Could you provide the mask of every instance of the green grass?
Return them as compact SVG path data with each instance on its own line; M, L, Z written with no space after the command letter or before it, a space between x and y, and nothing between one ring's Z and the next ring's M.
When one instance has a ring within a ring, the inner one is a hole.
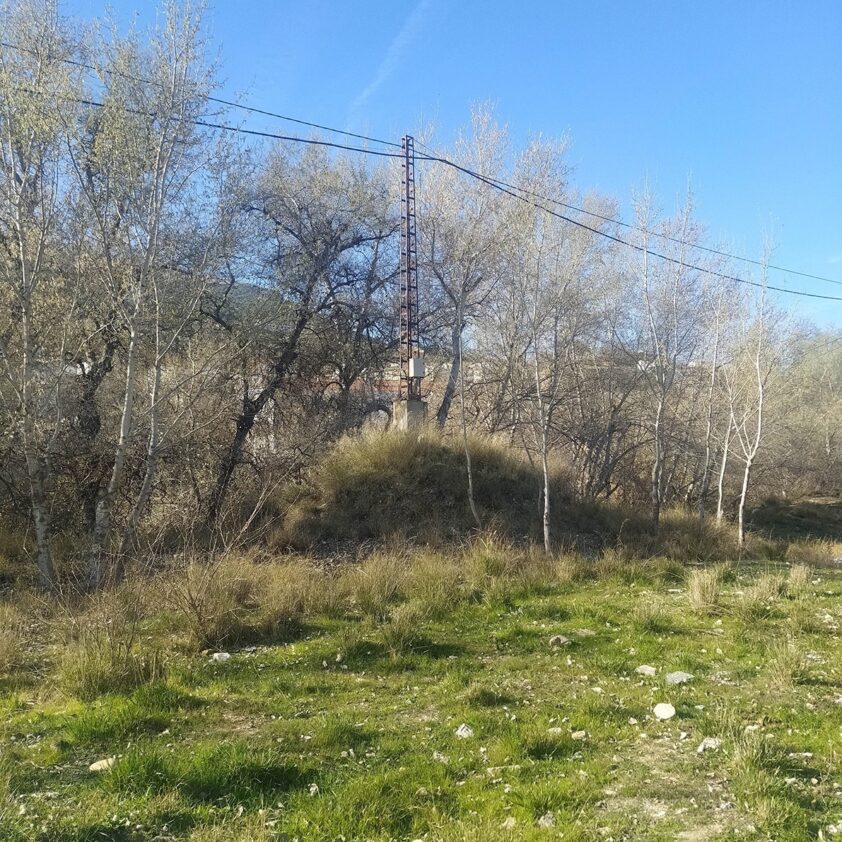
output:
M400 568L385 562L369 571L361 604L308 617L299 639L233 648L230 661L219 664L190 648L172 615L147 614L138 633L139 649L166 652L165 677L82 701L69 687L54 689L62 663L61 647L47 639L7 675L0 700L0 840L301 840L706 839L806 840L842 819L842 706L835 701L842 695L842 575L825 570L790 594L775 569L740 566L718 586L715 614L692 609L686 581L659 563L638 564L632 573L607 564L600 579L562 576L555 582L500 565L496 548L485 547L454 573L454 558L422 557L433 581L427 586L413 574L411 556L399 589L384 594L378 576ZM653 719L654 704L672 702L678 714L666 723ZM690 672L692 682L667 687L664 676L678 669ZM92 761L116 756L110 772L90 773ZM700 754L696 750L704 737L718 737L722 746ZM635 674L640 663L658 667L655 678ZM560 633L571 643L551 650L548 638ZM454 733L464 723L474 735L462 740ZM553 828L538 827L550 815Z

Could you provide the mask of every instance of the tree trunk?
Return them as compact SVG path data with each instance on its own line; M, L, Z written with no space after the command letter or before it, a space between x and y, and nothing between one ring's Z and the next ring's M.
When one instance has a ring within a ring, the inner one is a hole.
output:
M162 370L162 362L159 357L155 364L150 400L150 431L147 446L146 467L141 487L124 530L115 567L114 576L116 582L122 581L125 574L125 558L131 547L138 525L150 498L157 467L160 436L160 419L159 404Z
M436 422L439 428L443 428L447 420L452 402L459 382L465 380L462 375L461 348L462 331L461 320L457 320L452 329L452 360L450 372L441 403L436 416Z
M136 328L133 324L130 328L126 368L126 381L119 433L114 462L108 483L97 504L87 572L87 589L94 590L102 586L105 574L105 555L110 535L113 507L120 484L127 454L133 421L137 369L140 337Z
M717 503L716 520L717 524L721 524L723 519L724 482L729 452L732 427L732 422L729 421L725 439L719 473Z

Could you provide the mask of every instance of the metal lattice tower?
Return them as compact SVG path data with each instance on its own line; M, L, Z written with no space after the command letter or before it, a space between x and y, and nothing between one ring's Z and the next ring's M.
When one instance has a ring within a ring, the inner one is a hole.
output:
M410 399L421 399L420 377L411 376L411 360L419 358L419 327L418 304L415 180L414 138L408 135L402 138L401 211L400 278L400 364L401 370L400 397Z

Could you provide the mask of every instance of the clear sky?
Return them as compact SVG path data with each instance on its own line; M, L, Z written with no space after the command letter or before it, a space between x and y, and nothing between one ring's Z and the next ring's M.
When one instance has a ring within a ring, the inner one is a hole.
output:
M714 238L741 254L758 257L764 232L771 228L778 244L775 263L842 280L842 0L584 0L215 0L208 12L208 36L218 51L225 94L244 94L244 101L305 119L394 139L434 120L444 141L467 122L472 103L490 101L518 144L536 133L552 136L569 133L576 186L617 196L627 209L631 193L647 180L666 210L673 210L691 178L700 217ZM823 325L842 327L842 303L784 297L780 302ZM155 20L151 0L118 0L109 4L122 26L136 20L142 28ZM87 20L102 14L107 6L97 0L64 0L65 14ZM777 275L773 283L842 297L842 287ZM250 127L279 131L284 125L266 118L248 118Z

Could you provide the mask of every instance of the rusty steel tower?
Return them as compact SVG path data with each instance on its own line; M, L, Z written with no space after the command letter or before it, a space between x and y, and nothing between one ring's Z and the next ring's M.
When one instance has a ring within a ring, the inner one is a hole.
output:
M425 374L424 363L419 344L419 316L417 260L416 195L414 141L412 136L407 135L402 138L401 177L400 295L400 381L399 396L395 409L395 420L399 427L414 430L423 424L426 414L426 406L421 398L421 382Z

